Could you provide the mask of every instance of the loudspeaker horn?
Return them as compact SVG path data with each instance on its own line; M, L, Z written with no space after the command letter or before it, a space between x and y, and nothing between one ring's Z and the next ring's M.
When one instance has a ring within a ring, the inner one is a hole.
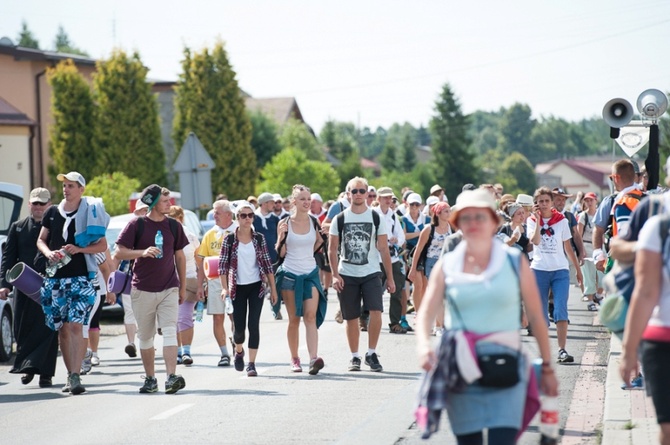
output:
M620 98L614 98L607 102L604 107L602 112L603 118L610 127L617 128L623 127L629 123L633 117L634 113L633 107L627 100Z
M642 92L637 99L637 108L641 115L649 119L656 120L665 113L668 107L668 100L666 96L662 91L655 89L649 89Z

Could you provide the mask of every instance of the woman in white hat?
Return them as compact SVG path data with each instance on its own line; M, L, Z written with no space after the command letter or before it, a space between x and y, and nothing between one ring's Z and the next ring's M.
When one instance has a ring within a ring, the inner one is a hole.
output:
M462 391L439 391L439 398L448 414L451 427L459 443L482 443L482 430L488 429L488 443L513 444L527 425L523 424L525 402L529 385L534 377L530 361L521 347L519 306L521 298L529 317L542 359L540 387L545 395L556 396L558 392L558 383L552 367L547 329L535 279L526 259L515 249L509 249L494 238L499 222L494 197L484 189L461 193L450 218L451 223L463 232L463 241L452 251L438 261L431 276L417 320L417 336L420 367L430 371L438 362L438 357L431 347L430 336L432 326L446 297L447 329L442 341L459 341L456 332L460 331L475 344L466 341L465 347L469 353L467 362L478 364L473 372L459 371L466 383ZM495 381L501 374L487 372L485 356L504 355L508 363L518 362L507 379ZM452 380L451 369L443 367L451 360L457 360L461 365L462 355L440 354L439 363L447 374L447 381Z

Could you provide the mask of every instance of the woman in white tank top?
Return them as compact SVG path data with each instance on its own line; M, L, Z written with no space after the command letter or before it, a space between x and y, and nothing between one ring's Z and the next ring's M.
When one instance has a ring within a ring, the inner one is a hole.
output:
M325 364L318 354L317 312L320 308L323 292L320 285L319 271L314 258L314 252L323 241L317 230L321 230L317 220L309 215L311 200L310 190L306 186L296 185L290 197L291 203L291 215L281 220L278 226L277 248L278 256L283 257L284 261L277 272L278 289L285 304L289 317L287 336L291 357L291 371L302 372L298 351L300 318L302 317L306 332L307 347L310 357L309 374L316 375Z

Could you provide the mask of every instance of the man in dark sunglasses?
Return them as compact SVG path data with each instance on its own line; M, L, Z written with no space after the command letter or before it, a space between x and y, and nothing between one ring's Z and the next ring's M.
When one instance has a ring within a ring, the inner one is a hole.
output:
M15 320L14 333L17 344L17 353L11 373L22 373L21 381L25 386L32 381L35 375L39 375L39 386L43 388L51 387L56 366L58 349L58 334L46 325L42 307L30 301L28 296L16 289L15 294ZM6 281L6 275L19 261L35 269L34 260L37 253L36 243L41 229L42 219L45 211L51 207L51 199L50 192L44 188L36 188L30 192L29 201L29 216L12 224L10 227L0 270L1 281L0 298L5 300L13 287Z

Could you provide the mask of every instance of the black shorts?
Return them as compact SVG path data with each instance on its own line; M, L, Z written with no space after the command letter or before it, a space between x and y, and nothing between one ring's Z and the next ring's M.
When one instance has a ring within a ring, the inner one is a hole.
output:
M369 311L378 311L383 312L383 290L381 276L381 271L367 276L361 277L341 276L344 281L344 287L342 291L338 293L343 320L352 320L361 317L361 299L364 303L365 309Z
M643 341L641 345L642 368L647 394L651 396L656 412L658 423L670 423L670 386L668 383L668 376L670 376L670 343L664 342Z

